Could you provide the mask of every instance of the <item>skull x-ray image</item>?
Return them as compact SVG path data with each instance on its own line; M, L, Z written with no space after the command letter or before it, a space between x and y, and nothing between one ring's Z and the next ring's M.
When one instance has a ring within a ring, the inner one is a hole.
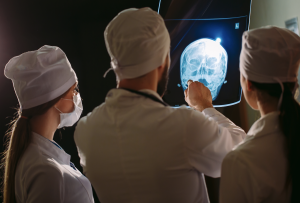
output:
M200 39L193 42L186 47L182 53L180 59L180 69L181 85L184 91L188 88L187 81L189 80L198 81L204 84L211 92L213 102L217 97L224 82L226 77L227 69L228 56L226 51L220 43L222 41L218 38L216 41L209 39L203 38L205 39Z
M239 58L242 45L242 35L249 27L251 0L159 0L158 12L163 18L170 35L171 41L171 47L170 52L171 62L169 72L169 80L166 93L163 98L165 102L174 107L178 107L182 105L187 105L185 100L184 91L188 88L187 80L199 81L204 84L211 92L214 107L224 107L237 104L241 101L242 91L240 83Z

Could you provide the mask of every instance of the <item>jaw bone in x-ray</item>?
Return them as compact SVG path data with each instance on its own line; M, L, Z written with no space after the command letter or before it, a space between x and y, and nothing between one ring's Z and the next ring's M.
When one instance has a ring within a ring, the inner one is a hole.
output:
M226 77L227 69L228 56L226 51L220 44L221 40L219 38L215 41L210 39L204 38L203 39L197 40L188 45L185 49L181 55L180 62L180 70L182 87L184 91L187 89L187 81L189 80L198 81L202 83L211 91L212 99L215 100L218 95Z

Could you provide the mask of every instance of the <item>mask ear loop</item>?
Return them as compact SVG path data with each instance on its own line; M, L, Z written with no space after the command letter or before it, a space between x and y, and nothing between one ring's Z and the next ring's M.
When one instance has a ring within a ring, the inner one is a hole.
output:
M60 113L64 113L58 109L58 108L54 106L54 108L56 108Z
M73 101L73 99L69 99L61 98L63 100ZM56 108L60 113L64 113L63 112L59 110L55 105L54 108Z
M73 101L73 99L69 99L61 98L63 100Z
M275 77L273 78L280 84L282 91L278 104L277 108L280 112L280 108L282 103L284 90L284 86L282 82L281 82L279 78Z

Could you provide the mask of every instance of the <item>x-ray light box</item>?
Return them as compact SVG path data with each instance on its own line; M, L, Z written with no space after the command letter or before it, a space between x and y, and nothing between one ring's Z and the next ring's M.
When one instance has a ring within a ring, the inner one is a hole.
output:
M159 9L163 6L165 9L163 16L171 38L171 66L169 72L169 77L168 90L163 99L172 106L179 106L185 104L184 95L184 91L187 87L187 81L190 80L202 82L211 91L214 107L223 107L240 103L242 91L240 84L239 59L243 32L249 29L249 15L235 17L215 18L200 18L206 10L211 1L207 0L200 1L192 0L178 0L168 1L161 0L159 3ZM176 10L178 7L182 8Z

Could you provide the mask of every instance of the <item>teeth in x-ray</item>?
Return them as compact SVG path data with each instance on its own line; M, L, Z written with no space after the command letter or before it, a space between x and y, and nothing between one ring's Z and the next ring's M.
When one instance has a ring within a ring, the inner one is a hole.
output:
M227 71L227 67L228 57L226 50L220 45L221 40L219 38L215 41L210 39L204 38L195 41L188 45L185 49L181 55L180 62L180 66L181 82L183 90L187 89L187 81L190 80L202 82L211 92L213 100L216 99L224 82L226 75Z

